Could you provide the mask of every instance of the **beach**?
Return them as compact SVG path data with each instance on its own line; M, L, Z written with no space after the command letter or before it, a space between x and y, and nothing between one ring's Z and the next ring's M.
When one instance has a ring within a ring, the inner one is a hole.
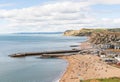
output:
M118 68L116 68L106 64L105 62L101 61L101 60L98 56L88 55L84 55L76 54L78 55L66 56L65 56L61 58L67 60L69 64L66 71L60 80L60 82L79 82L81 80L93 79L98 78L103 78L116 77L120 77L120 69Z

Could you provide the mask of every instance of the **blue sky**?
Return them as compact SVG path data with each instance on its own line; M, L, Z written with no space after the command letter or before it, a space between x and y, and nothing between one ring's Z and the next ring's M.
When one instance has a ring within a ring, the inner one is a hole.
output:
M112 18L116 18L120 17L120 5L117 4L116 6L116 4L112 5L107 5L103 4L105 5L101 4L96 4L98 5L94 5L90 8L92 8L92 10L98 12L95 14L99 17L105 17Z
M11 4L11 6L4 6L0 8L7 9L13 9L24 8L38 5L42 4L46 2L49 2L49 0L0 0L0 4Z
M120 0L0 0L0 33L4 33L23 32L54 32L63 31L71 29L91 28L119 28L120 26Z

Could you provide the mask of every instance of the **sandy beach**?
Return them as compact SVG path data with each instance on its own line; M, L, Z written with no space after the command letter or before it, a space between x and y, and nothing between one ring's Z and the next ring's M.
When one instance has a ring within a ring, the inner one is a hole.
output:
M118 68L113 67L109 65L108 65L102 61L101 60L99 57L91 55L82 55L78 54L78 55L67 56L63 57L61 57L69 62L69 64L66 71L60 81L61 82L80 82L80 79L83 80L98 78L103 78L116 77L120 77L120 69Z

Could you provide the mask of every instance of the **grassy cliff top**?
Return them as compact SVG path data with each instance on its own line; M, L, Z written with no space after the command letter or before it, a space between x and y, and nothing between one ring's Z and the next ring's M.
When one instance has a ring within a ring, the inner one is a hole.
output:
M84 29L76 30L68 30L64 32L64 35L67 36L89 36L93 33L100 32L120 32L120 28L108 29L90 29L82 28Z
M100 79L89 80L83 81L81 82L120 82L120 78L115 77L113 78Z

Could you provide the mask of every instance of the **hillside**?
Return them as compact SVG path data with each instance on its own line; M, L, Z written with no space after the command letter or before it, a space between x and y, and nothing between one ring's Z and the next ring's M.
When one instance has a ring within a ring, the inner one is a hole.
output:
M117 28L113 29L108 29L108 31L115 32L120 32L120 28Z
M86 29L84 28L80 30L68 30L64 32L64 35L67 36L89 36L93 33L100 32L120 32L120 28L108 29Z
M90 37L89 41L94 44L104 44L113 42L120 41L120 32L95 32L97 33L92 33L92 35Z

